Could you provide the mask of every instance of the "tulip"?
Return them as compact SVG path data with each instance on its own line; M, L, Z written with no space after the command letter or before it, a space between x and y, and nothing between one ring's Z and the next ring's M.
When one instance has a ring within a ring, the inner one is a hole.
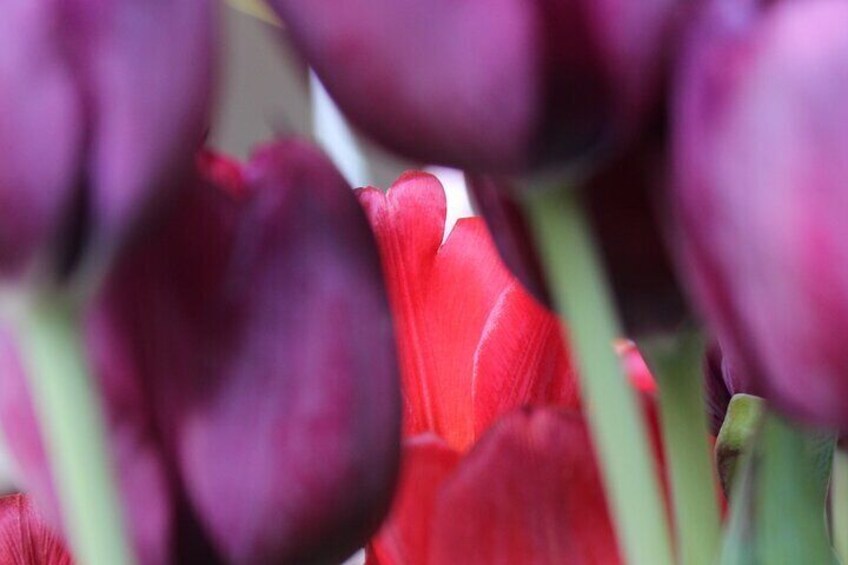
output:
M436 435L422 435L406 441L399 492L390 518L368 548L368 563L419 565L445 563L487 564L492 563L602 563L612 565L622 561L607 509L605 496L586 427L578 412L559 408L539 408L513 412L500 419L463 458Z
M86 315L86 348L93 375L101 389L108 422L109 442L133 545L141 563L203 562L266 563L340 560L360 546L377 527L390 502L398 460L400 403L393 331L377 249L366 218L348 185L322 154L299 141L283 141L259 150L248 164L240 165L205 154L200 161L202 178L182 190L172 212L120 256ZM51 483L12 339L7 335L0 355L0 418L32 491L53 521L57 515Z
M72 560L60 538L52 531L34 506L28 496L21 494L15 494L0 497L0 562L9 565L72 565Z
M371 187L357 192L372 223L379 244L399 341L405 414L400 483L390 516L368 546L368 562L381 565L443 563L621 563L592 446L582 417L574 372L557 318L533 300L503 265L481 218L461 218L443 241L446 211L444 191L436 178L424 173L406 172L385 194ZM616 346L633 384L644 394L646 416L657 439L658 427L651 395L656 386L633 342L621 341Z
M845 188L848 165L848 109L843 101L848 97L848 38L841 23L848 20L848 3L831 0L796 2L731 2L715 0L704 9L678 70L676 99L674 103L675 183L672 195L677 223L680 261L696 301L735 368L774 406L808 423L848 430L848 355L842 343L848 330L848 250L844 218L848 215L848 197Z
M437 178L425 173L407 172L385 194L372 187L357 192L374 229L383 262L391 306L395 315L404 395L404 436L431 432L443 438L453 449L466 450L498 416L512 409L534 403L576 406L578 401L572 367L558 319L535 302L502 263L481 218L461 218L442 244L446 215L445 193Z
M629 149L591 175L583 189L587 207L595 228L600 252L608 271L613 292L628 335L637 336L675 329L687 318L687 310L657 218L661 210L655 201L664 191L664 162L659 145L655 139L649 143L641 143ZM530 227L517 199L519 195L505 178L471 174L468 183L482 214L491 228L494 239L505 262L533 295L544 304L551 305L551 300Z
M36 272L58 279L67 275L91 249L113 249L125 238L165 191L191 169L191 161L208 125L212 80L215 7L205 0L141 3L128 0L56 2L40 0L9 0L0 5L0 181L0 277L15 280Z
M285 22L286 30L352 123L387 146L413 159L480 171L515 172L585 158L632 135L655 108L662 75L664 52L677 5L673 0L646 0L637 4L619 0L471 0L466 2L402 0L387 3L374 0L327 1L273 0L269 3Z

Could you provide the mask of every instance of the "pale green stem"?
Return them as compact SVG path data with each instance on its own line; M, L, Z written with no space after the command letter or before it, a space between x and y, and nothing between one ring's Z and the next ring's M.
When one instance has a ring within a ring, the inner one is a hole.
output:
M842 562L848 564L848 454L841 448L837 448L834 455L833 469L831 489L832 537L838 555Z
M757 547L760 562L774 565L806 563L828 565L836 562L827 534L826 519L826 503L833 453L833 437L800 429L773 415L768 415L761 433L762 469L758 478L758 495L754 500L761 540Z
M48 456L59 497L63 524L77 563L88 565L120 565L133 563L125 534L113 475L105 443L104 421L98 396L89 377L81 340L78 313L68 301L52 296L42 298L31 307L20 328L27 374L36 411L45 439Z
M626 561L633 565L670 565L672 558L668 526L660 493L657 471L649 444L645 419L636 395L628 382L613 348L613 340L620 336L619 326L592 237L576 192L571 190L541 190L530 190L525 204L534 229L557 308L567 316L568 330L579 366L582 394L596 451L598 455L614 522Z
M659 397L663 437L671 481L679 562L685 565L706 565L713 562L718 552L720 535L720 524L716 490L703 394L702 365L704 348L702 339L694 332L683 332L675 336L647 342L643 350L659 383Z

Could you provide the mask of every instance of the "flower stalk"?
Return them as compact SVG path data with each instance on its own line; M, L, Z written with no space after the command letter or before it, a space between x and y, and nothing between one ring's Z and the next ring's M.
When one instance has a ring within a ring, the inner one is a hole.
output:
M842 447L836 447L834 454L831 493L831 509L832 521L831 528L835 550L840 559L844 562L848 562L848 455Z
M127 542L114 479L105 444L103 411L89 374L81 341L80 315L76 303L62 296L50 294L40 297L33 303L20 327L20 334L31 392L57 487L65 532L78 562L87 565L128 565L134 562Z
M599 458L614 521L625 560L635 565L669 565L673 562L667 523L660 494L658 475L651 456L646 426L635 394L629 385L613 348L613 340L621 334L607 283L578 192L567 187L536 187L528 191L524 202L534 230L557 309L567 317L572 342L580 369L581 389L594 442Z
M666 447L672 489L677 545L680 563L687 565L707 565L714 562L720 537L720 527L715 478L713 475L706 417L704 408L701 364L704 348L703 340L697 332L683 331L677 335L647 340L640 345L659 384L659 400L663 440Z

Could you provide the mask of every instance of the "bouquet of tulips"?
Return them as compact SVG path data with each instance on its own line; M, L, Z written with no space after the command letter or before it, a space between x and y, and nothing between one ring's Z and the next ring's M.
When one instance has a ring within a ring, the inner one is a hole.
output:
M245 163L224 155L208 144L222 46L217 0L0 0L0 426L20 479L0 502L0 563L14 565L285 564L363 562L374 565L528 564L745 565L848 563L848 452L839 439L848 431L848 0L278 0L246 5L312 69L317 94L328 95L355 131L414 163L461 169L477 215L449 223L445 189L434 175L410 169L387 188L355 187L329 155L352 154L364 185L369 163L353 137L316 128L318 143L291 135L263 141Z

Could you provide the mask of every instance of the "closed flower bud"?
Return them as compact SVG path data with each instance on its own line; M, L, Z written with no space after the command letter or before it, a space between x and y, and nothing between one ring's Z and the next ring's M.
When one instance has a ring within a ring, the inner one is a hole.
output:
M399 380L392 325L377 248L365 215L349 187L325 157L306 144L286 140L263 149L244 167L206 154L200 161L207 178L182 190L171 214L121 254L87 314L86 341L90 364L102 392L108 420L109 439L127 521L141 563L279 563L341 560L369 539L387 509L394 485L400 438ZM7 336L0 374L0 416L33 493L56 515L50 479L11 340Z
M843 24L848 21L848 3L832 0L813 0L802 2L732 2L717 0L710 3L699 20L680 66L675 104L675 184L673 193L681 261L696 300L734 366L771 405L809 423L848 430L848 352L843 344L848 331L848 163L848 39Z
M190 171L192 159L208 127L215 7L205 0L148 3L129 0L74 0L54 3L43 0L13 0L0 4L0 259L0 278L18 279L36 270L52 278L63 276L79 261L84 250L114 248L127 236L161 191Z
M586 157L631 135L655 106L661 80L664 52L676 6L674 0L644 0L637 3L619 0L429 0L348 0L342 4L326 0L271 0L271 4L285 21L286 29L352 122L392 149L415 159L479 171L514 172Z

